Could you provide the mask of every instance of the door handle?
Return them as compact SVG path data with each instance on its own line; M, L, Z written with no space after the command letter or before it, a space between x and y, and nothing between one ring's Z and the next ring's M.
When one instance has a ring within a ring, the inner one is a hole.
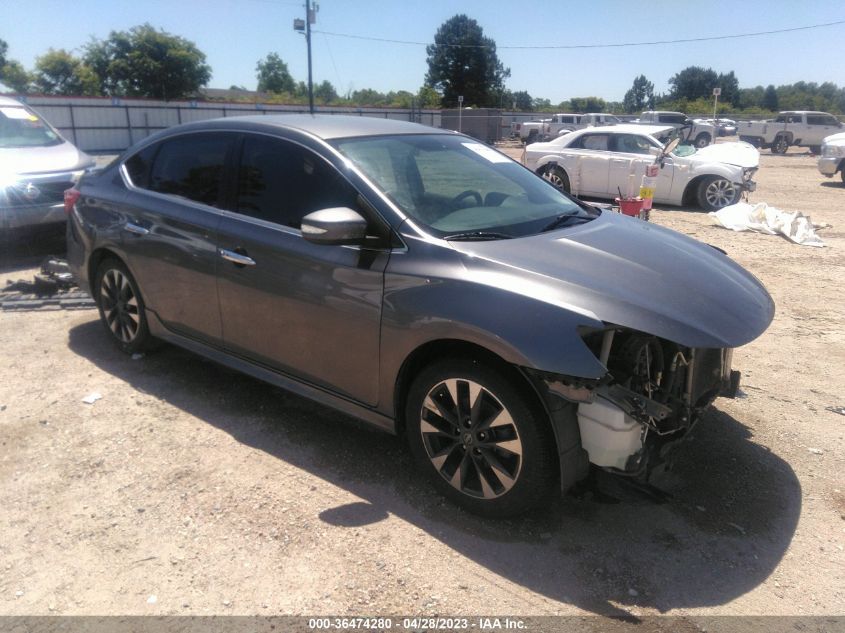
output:
M223 249L218 249L218 253L222 258L239 266L256 266L256 261L246 255L231 250Z
M124 225L124 229L128 232L136 235L143 236L147 235L151 232L148 229L132 223L128 222Z

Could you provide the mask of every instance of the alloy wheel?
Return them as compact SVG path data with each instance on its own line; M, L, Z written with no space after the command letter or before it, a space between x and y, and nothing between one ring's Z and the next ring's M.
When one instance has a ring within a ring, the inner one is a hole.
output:
M737 191L735 185L728 180L720 178L712 181L707 187L705 191L705 197L709 207L718 209L733 203L737 195Z
M112 268L103 275L100 288L100 301L106 323L116 338L125 343L130 343L137 337L140 326L140 315L138 305L138 300L127 277L122 271Z
M451 378L438 383L425 396L420 414L420 430L427 455L435 469L452 487L469 496L485 499L493 499L507 493L516 483L522 467L523 445L511 414L494 394L474 381L458 378Z
M560 173L557 169L550 169L543 173L543 177L555 187L562 191L566 191L566 184L563 178Z

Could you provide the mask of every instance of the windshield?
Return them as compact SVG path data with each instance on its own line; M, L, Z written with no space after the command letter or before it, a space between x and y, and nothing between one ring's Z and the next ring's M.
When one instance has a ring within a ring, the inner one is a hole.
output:
M0 106L0 148L10 148L39 147L57 145L63 142L59 136L50 126L31 111L21 106Z
M502 154L475 140L459 135L431 134L343 139L333 142L337 149L349 159L404 212L439 237L473 236L479 239L496 239L534 234L549 226L550 221L563 216L586 221L597 216L598 212L589 210L570 199L545 181Z
M697 148L693 145L689 144L679 144L674 151L671 152L673 156L684 157L691 156L697 152Z

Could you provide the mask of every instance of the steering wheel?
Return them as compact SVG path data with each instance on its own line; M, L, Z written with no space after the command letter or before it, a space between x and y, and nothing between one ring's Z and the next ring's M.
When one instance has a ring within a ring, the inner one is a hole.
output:
M472 190L466 190L456 196L452 199L450 204L455 207L459 207L461 202L466 198L470 197L474 198L476 202L476 206L483 206L483 200L481 195L478 191Z

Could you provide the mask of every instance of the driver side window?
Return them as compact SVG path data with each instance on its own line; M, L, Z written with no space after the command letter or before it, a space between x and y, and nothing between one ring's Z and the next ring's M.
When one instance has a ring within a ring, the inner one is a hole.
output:
M237 191L234 212L298 229L304 216L314 211L332 207L342 207L357 208L357 192L335 168L313 152L291 142L255 135L244 138L238 170Z

